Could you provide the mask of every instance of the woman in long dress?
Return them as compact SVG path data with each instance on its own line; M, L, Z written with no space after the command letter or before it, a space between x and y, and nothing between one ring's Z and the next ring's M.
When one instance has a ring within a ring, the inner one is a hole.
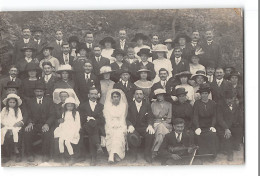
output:
M105 123L106 141L106 147L109 155L108 162L111 163L118 162L122 160L125 156L126 142L127 127L126 122L126 118L128 110L128 106L126 97L123 91L119 89L110 89L107 94L103 112L106 124Z

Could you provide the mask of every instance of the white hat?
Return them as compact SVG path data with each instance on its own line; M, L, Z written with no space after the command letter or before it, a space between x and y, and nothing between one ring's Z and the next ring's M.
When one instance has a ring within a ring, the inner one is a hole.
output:
M153 50L153 52L168 52L167 47L167 46L162 44L158 44L158 46L157 44Z
M154 90L154 94L155 96L161 94L166 94L166 91L163 89L159 88L159 89Z
M62 105L63 109L65 105L69 103L75 104L76 108L80 105L77 103L76 102L74 98L72 97L68 97L65 101L64 105L63 103Z
M18 95L14 94L8 94L8 96L3 100L3 104L6 105L7 101L12 98L17 100L18 104L19 107L22 103L22 101Z
M60 92L67 92L69 96L69 97L73 97L78 105L79 103L80 105L80 102L74 90L70 88L64 89L60 88L56 88L53 93L53 102L57 104L59 104L61 101L60 96Z
M113 72L112 68L110 67L112 66L102 66L100 69L100 74L109 73Z
M56 72L58 73L62 73L60 72L65 71L72 72L73 70L71 66L72 65L66 64L64 65L60 65L60 66Z

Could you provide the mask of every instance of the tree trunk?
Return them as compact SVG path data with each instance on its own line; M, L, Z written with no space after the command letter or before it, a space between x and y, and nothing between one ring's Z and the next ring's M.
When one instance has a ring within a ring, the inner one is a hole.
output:
M174 12L173 16L172 25L172 35L174 39L176 34L175 27L176 21L178 16L179 10L178 9Z

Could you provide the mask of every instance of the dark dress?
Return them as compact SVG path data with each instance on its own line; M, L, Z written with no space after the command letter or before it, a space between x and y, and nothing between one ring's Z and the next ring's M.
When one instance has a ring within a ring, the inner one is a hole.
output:
M35 85L38 80L29 80L29 78L27 78L22 81L21 90L21 94L22 98L26 100L26 101L31 98L35 97L34 90Z

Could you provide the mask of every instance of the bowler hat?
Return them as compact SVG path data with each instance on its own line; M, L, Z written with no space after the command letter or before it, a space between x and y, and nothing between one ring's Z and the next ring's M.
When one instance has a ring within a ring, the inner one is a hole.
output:
M144 48L140 49L140 50L137 54L138 56L142 56L140 55L145 54L149 57L153 56L151 55L153 54L149 51L151 50L147 48Z
M140 146L141 142L141 140L140 136L138 132L134 131L133 133L128 133L127 138L129 143L134 146L136 147Z
M42 53L45 49L53 50L55 48L49 44L45 44L47 45L43 46L42 51L41 49Z
M176 79L182 77L187 76L188 80L190 78L192 74L188 71L182 71L184 72L177 73L175 76Z
M199 90L198 89L197 93L208 92L209 93L211 89L210 86L210 84L208 83L203 83L202 85L201 83Z
M39 71L40 69L38 65L38 64L30 62L31 63L27 63L25 69L27 72L29 71L36 70L34 71Z
M181 38L185 38L186 42L187 43L191 41L191 38L187 35L184 33L180 33L180 35L179 33L175 39L174 38L174 43L178 43L177 44L179 43L179 39Z
M214 62L212 61L208 61L207 65L205 66L208 68L215 68L216 66Z
M180 87L182 88L177 88L175 91L174 96L176 96L179 97L177 96L184 94L185 95L189 92L185 90L185 88Z
M111 37L106 37L102 39L99 43L99 44L104 46L106 42L107 43L108 42L112 44L113 45L117 42Z
M149 69L148 70L146 66L142 66L137 72L140 72L138 73L143 72L151 72Z
M36 51L36 48L32 46L28 45L26 45L20 49L23 53L24 52L27 50L31 50L32 52Z
M125 51L124 51L121 49L116 49L112 52L114 53L110 56L115 57L117 57L115 56L120 54L124 57L126 55Z
M174 118L172 122L173 122L173 125L182 124L186 123L184 122L186 121L182 118Z
M18 95L14 94L8 94L6 98L3 100L3 104L6 105L8 100L12 98L17 100L18 104L19 107L22 103L22 100L21 99Z
M37 89L46 90L46 88L45 84L41 81L37 81L35 85L34 90Z
M138 42L136 41L140 39L144 40L148 40L148 36L147 36L142 33L136 33L135 36L131 41L134 42Z
M79 40L77 36L73 36L69 37L69 38L68 42L71 43L71 42L75 42L79 43Z
M5 90L9 88L14 88L19 89L19 87L16 82L12 81L8 81L10 82L7 82L6 86L4 86L4 88Z
M131 74L130 70L127 68L123 68L119 70L119 75L124 74L122 73L127 73Z

